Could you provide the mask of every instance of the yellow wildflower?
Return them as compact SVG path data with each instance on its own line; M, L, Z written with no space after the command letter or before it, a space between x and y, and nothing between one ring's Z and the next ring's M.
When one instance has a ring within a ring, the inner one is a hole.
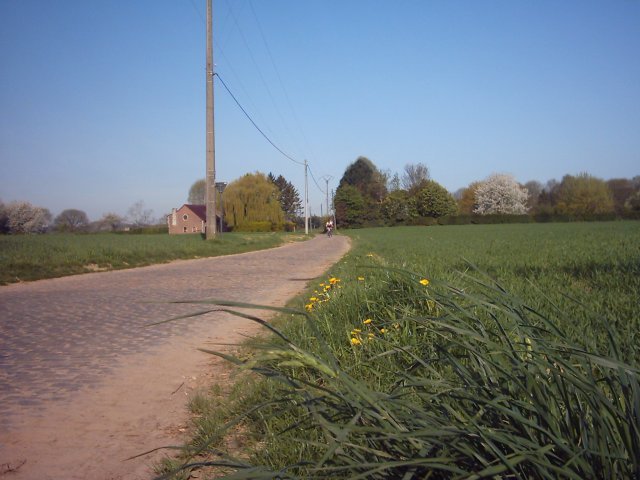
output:
M375 334L373 333L368 333L368 338L370 339L375 337Z
M365 279L364 277L360 276L356 278L358 279L356 280L360 281L364 281Z
M386 329L385 328L381 328L380 331L381 334L385 334L386 333Z
M352 345L359 345L361 344L361 340L359 339L360 338L352 337L350 341Z
M354 328L356 329L353 329L351 333L352 333L352 335L359 333L361 333L362 330L358 328Z
M318 301L318 298L316 297L312 297L309 299L311 302L315 302Z
M368 318L369 319L366 319L362 322L366 325L370 324L371 322L372 324L372 319Z
M424 286L430 285L428 284L430 283L428 279L424 278L420 280L419 283L423 285Z

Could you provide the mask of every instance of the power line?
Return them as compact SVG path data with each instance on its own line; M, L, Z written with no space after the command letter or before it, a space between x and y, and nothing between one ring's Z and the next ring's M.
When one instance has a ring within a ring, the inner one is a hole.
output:
M308 167L309 171L314 182L316 186L320 191L321 193L325 193L325 190L322 189L315 178L315 177L312 172L310 167Z
M308 149L310 149L310 146L303 129L302 124L299 120L288 94L272 53L261 25L251 0L248 3L252 13L262 40L264 46L283 93L288 106L292 114L296 124L302 136L302 138ZM289 127L285 120L283 118L283 123L288 130ZM295 138L292 134L292 137L295 142Z
M279 152L288 159L297 164L302 165L306 164L297 160L293 158L277 146L263 131L256 123L248 113L242 106L226 84L220 75L217 72L213 75L217 76L223 86L237 105L252 124L265 139Z

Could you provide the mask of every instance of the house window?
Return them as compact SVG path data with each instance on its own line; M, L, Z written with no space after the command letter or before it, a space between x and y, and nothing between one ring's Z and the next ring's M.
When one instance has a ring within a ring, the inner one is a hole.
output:
M195 226L192 227L192 232L195 232L193 233L197 232L197 227Z
M183 220L186 221L188 220L188 214L184 214L183 216Z
M185 227L187 226L183 227L183 233L187 233L187 227Z

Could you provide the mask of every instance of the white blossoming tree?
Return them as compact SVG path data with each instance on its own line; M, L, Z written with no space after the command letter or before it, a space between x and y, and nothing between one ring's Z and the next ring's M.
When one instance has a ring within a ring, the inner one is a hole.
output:
M44 233L51 222L52 217L48 209L34 206L28 202L19 201L10 203L6 207L7 223L9 232L15 234Z
M476 207L473 212L482 215L495 214L523 214L527 212L528 191L517 182L511 175L501 174L493 174L477 186L475 193Z

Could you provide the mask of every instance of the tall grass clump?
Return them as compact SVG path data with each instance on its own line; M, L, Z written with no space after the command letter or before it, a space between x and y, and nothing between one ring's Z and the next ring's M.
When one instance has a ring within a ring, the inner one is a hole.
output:
M227 357L230 361L263 377L274 386L273 396L257 401L245 415L260 426L262 437L249 459L211 458L199 465L231 465L236 471L227 478L496 478L640 478L640 388L638 367L622 361L617 350L618 335L608 327L609 344L600 352L568 340L560 325L565 319L553 319L533 309L499 285L477 273L467 276L464 285L454 286L392 268L377 269L348 288L334 276L328 290L314 292L304 317L304 326L293 336L273 329L276 336L257 344L253 354L245 358Z

